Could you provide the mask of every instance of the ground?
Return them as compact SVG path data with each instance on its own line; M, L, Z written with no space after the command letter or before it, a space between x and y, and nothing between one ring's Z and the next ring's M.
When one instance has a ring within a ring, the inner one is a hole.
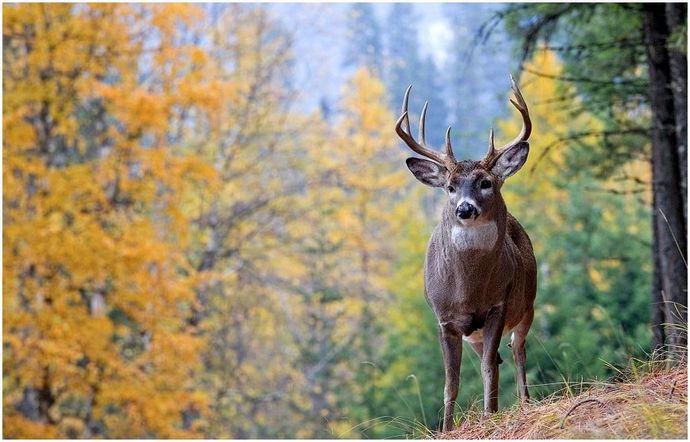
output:
M484 420L474 411L460 417L462 422L456 430L436 436L445 439L590 439L594 438L611 439L687 439L687 413L688 381L687 365L674 368L652 368L630 369L609 381L597 383L579 395L569 394L570 389L541 401L513 407L498 413L489 419Z

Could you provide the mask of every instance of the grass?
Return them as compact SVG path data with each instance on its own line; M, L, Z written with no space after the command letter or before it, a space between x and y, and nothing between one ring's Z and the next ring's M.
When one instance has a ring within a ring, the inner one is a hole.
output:
M596 383L579 395L572 395L568 388L538 402L515 406L498 412L490 418L482 419L480 409L474 407L462 414L458 429L453 431L436 435L436 437L446 439L652 439L687 439L687 410L688 378L687 365L671 368L649 362L633 364L607 382Z

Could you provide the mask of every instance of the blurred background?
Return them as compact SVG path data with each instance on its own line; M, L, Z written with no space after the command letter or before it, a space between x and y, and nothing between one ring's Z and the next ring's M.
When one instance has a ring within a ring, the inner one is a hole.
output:
M10 438L364 438L422 437L437 428L443 401L443 371L436 322L423 297L422 270L426 242L439 217L445 194L418 184L403 163L410 153L394 135L404 88L414 83L410 107L414 115L428 99L427 140L438 149L450 124L457 158L481 159L493 125L500 146L517 134L522 120L509 103L510 73L518 80L535 124L527 165L503 187L508 207L531 235L539 266L537 312L528 341L528 382L536 399L558 391L577 389L612 375L632 358L683 357L686 343L687 13L685 4L357 4L4 4L3 9L3 436ZM482 389L478 358L468 348L463 359L459 410L480 409ZM515 403L514 364L504 344L499 406Z

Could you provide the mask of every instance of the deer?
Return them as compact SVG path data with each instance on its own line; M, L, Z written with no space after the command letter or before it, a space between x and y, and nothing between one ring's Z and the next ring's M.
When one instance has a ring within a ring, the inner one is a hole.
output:
M482 160L456 160L451 146L449 126L445 135L445 154L427 147L425 140L425 124L428 102L424 104L419 121L418 141L411 135L408 111L408 101L412 85L408 87L403 98L402 113L395 126L398 135L412 151L427 159L411 157L406 160L407 166L416 179L427 186L444 189L447 194L440 221L433 230L427 246L424 267L424 296L437 318L445 372L443 432L452 431L454 409L459 390L463 339L467 341L480 358L483 384L484 418L498 410L499 349L500 338L512 331L509 345L516 365L516 380L519 400L521 404L529 399L525 372L526 354L525 341L534 317L534 304L537 288L537 266L531 241L526 231L508 211L501 190L505 180L516 173L527 161L532 126L527 105L511 74L510 79L515 100L509 99L522 116L522 130L511 142L499 148L494 147L494 131L490 129L488 150Z

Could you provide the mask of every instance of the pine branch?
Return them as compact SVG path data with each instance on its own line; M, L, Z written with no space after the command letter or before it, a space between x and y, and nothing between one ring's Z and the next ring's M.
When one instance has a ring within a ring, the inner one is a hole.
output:
M643 87L645 87L647 83L643 80L624 80L616 81L613 79L604 80L587 78L588 77L572 77L550 74L538 71L523 65L522 70L540 77L566 82L585 83L597 84L618 85L633 85Z
M644 48L644 43L642 40L624 39L619 40L615 40L604 42L596 42L585 44L552 46L548 44L534 50L543 51L567 52L574 51L582 51L598 49L617 48L633 48L635 47Z
M530 169L530 173L533 173L536 168L539 164L548 154L554 147L567 142L580 140L583 138L594 136L599 137L608 137L614 135L636 134L645 135L649 135L649 130L642 128L627 128L629 129L594 131L589 131L581 132L562 137L551 143L546 146Z

